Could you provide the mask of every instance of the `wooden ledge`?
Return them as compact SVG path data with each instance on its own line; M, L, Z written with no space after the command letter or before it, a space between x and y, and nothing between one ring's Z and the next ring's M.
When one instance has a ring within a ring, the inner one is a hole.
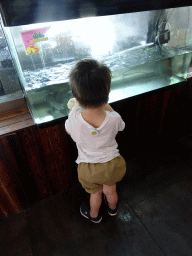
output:
M34 125L34 123L30 113L27 107L22 107L24 108L16 109L11 111L3 112L5 113L0 113L0 134L1 136L6 134L11 133L24 128Z

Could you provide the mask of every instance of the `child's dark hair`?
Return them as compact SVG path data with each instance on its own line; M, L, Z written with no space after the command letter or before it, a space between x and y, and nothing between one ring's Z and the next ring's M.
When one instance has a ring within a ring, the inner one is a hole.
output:
M100 63L93 59L85 59L78 61L74 67L71 71L69 75L69 84L72 90L73 97L76 97L80 105L84 108L96 108L104 105L108 103L109 97L110 88L111 80L111 72L109 68L104 64Z

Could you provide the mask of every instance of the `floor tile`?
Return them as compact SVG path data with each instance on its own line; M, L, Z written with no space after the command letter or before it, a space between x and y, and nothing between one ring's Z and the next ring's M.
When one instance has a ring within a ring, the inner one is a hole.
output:
M132 205L131 208L136 215L160 247L165 255L169 256L178 255L192 255L192 245L191 243L192 239L192 235L191 231L192 227L192 222L190 217L192 210L190 206L190 211L186 211L187 207L182 207L180 202L176 202L168 195L161 193L159 193L153 197L148 198L140 203Z
M17 256L15 255L24 256L32 256L32 253L30 241L30 237L28 231L27 225L28 225L25 210L21 213L12 215L0 222L0 255L3 256Z
M117 217L112 217L104 213L104 217L101 223L97 224L91 222L80 214L79 206L74 199L72 202L68 196L62 197L55 197L53 202L50 200L33 208L28 214L29 230L32 250L34 255L40 255L43 253L44 256L51 255L80 255L84 256L93 255L145 255L163 255L157 244L153 240L146 230L130 210L129 206L122 200L119 201L119 211Z

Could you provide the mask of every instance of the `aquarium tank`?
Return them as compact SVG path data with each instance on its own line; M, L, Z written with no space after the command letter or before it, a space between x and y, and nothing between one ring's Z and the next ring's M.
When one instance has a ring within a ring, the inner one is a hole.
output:
M112 76L111 91L109 95L109 103L128 98L185 81L188 73L192 54L192 7L181 7L175 8L109 15L90 17L85 17L60 21L37 23L25 25L13 26L3 26L3 30L10 49L25 96L33 118L35 123L39 124L51 121L69 115L69 110L67 107L67 103L73 96L68 83L68 76L71 69L78 60L85 58L93 58L106 64L112 70Z

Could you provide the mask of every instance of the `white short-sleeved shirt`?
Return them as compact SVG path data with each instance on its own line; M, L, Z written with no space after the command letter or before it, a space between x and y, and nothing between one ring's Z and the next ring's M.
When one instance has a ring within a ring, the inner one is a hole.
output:
M99 128L95 128L86 122L83 118L81 114L83 112L83 108L80 107L75 110L72 110L69 114L68 118L65 123L66 132L70 133L72 138L76 143L78 151L78 157L76 161L77 165L82 162L89 163L103 163L109 161L114 158L120 155L118 148L117 149L118 145L115 139L116 136L119 131L123 131L125 127L125 123L117 112L113 111L114 112L106 111L106 118L102 124Z

